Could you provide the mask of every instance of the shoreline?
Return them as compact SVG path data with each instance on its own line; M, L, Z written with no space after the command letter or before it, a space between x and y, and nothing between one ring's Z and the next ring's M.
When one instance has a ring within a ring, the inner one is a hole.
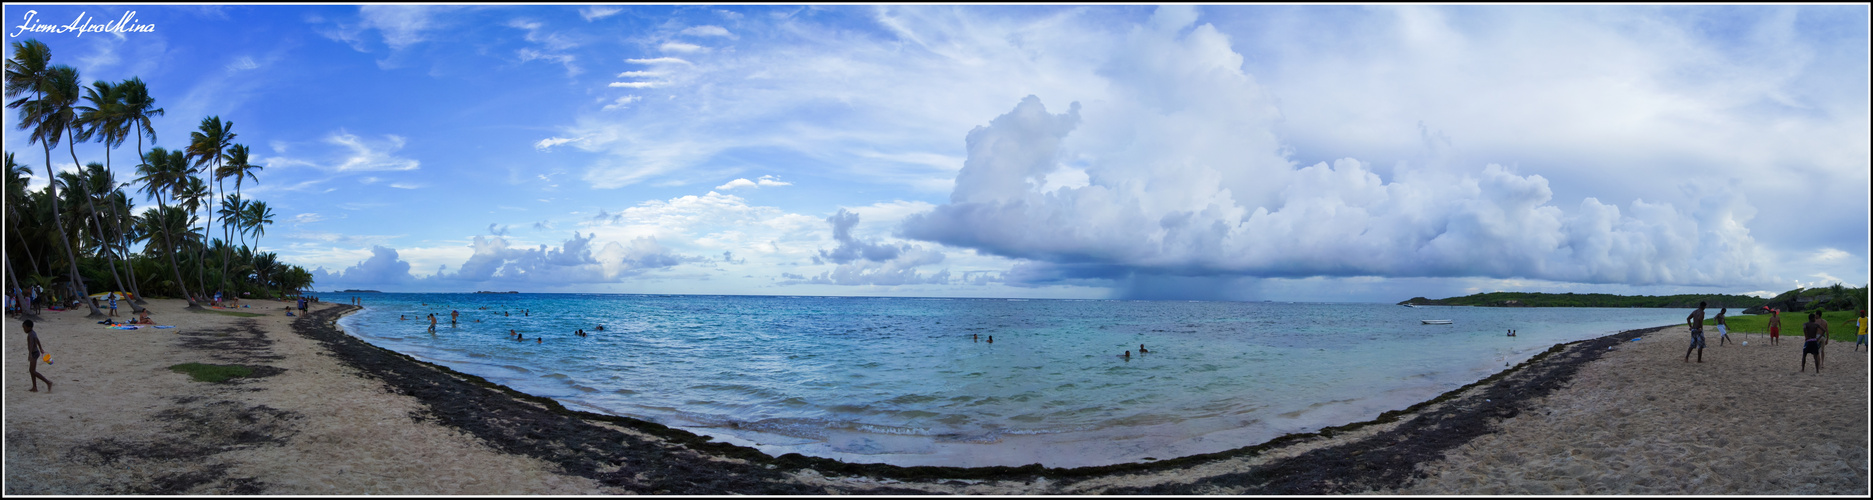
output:
M1252 459L1285 448L1307 445L1377 426L1423 420L1421 412L1432 411L1440 423L1415 425L1403 430L1390 429L1364 440L1315 450L1247 474L1254 476L1282 475L1290 477L1253 488L1253 493L1272 494L1348 493L1403 485L1400 471L1409 471L1417 463L1489 431L1479 420L1514 416L1524 410L1517 404L1552 391L1583 364L1599 357L1601 348L1670 326L1631 330L1596 338L1556 345L1512 367L1404 409L1385 412L1375 419L1324 428L1316 432L1287 434L1256 445L1163 460L1086 467L1054 468L1037 465L973 467L904 466L876 463L854 463L790 453L774 457L751 447L726 443L690 431L632 418L570 409L549 398L530 395L484 379L373 345L339 331L334 322L357 308L342 306L343 310L319 321L323 326L307 325L314 317L302 318L294 326L326 329L360 345L445 374L464 383L490 389L517 400L526 401L540 413L568 419L600 422L643 432L688 448L777 470L814 475L863 476L888 489L866 493L922 493L922 489L903 491L905 481L960 480L1026 483L1098 478L1122 474L1161 474L1220 461ZM1361 464L1350 470L1337 470L1335 454L1361 455L1384 448L1398 448L1389 442L1399 440L1435 443L1387 458L1386 466L1376 469ZM508 441L509 434L466 418L445 421L499 445L505 452L544 456L537 445ZM1190 494L1218 484L1239 482L1240 476L1228 473L1176 486L1113 487L1106 493L1163 494ZM603 473L588 460L561 456L557 462L567 471L623 487L613 473ZM1541 375L1518 379L1515 389L1496 387L1533 366L1543 367ZM448 405L455 400L432 399L424 388L409 388L410 393L433 405ZM1371 481L1332 481L1321 478L1348 478L1350 474L1379 475ZM688 491L692 493L771 493L759 490ZM1464 393L1488 386L1485 396L1462 397ZM1543 364L1547 358L1568 351L1567 359ZM767 474L736 471L729 475L763 477ZM463 410L444 407L443 412L454 415ZM582 436L573 440L583 442L590 438ZM577 434L595 432L581 428ZM553 419L542 415L530 418Z
M1173 459L1079 468L903 466L857 463L791 454L776 456L653 422L581 411L370 344L341 331L335 321L356 306L320 303L306 316L241 318L183 311L178 303L151 301L155 315L197 323L153 334L76 332L91 322L69 314L50 317L39 330L60 364L41 369L61 385L55 394L30 394L19 386L25 360L8 361L6 494L887 494L1310 494L1516 492L1518 479L1476 476L1519 470L1522 464L1473 459L1480 442L1498 442L1526 453L1578 438L1528 434L1522 430L1592 397L1577 394L1576 382L1608 378L1609 367L1630 361L1626 350L1668 349L1685 335L1682 325L1638 329L1554 346L1494 375L1370 420L1279 437L1261 444ZM273 367L263 375L221 383L192 382L164 368L185 360ZM1853 366L1851 350L1838 347L1828 361ZM1848 444L1843 453L1865 455L1864 442ZM1814 491L1864 491L1831 483ZM1590 404L1582 418L1605 421ZM1560 492L1589 493L1587 487L1561 487ZM18 321L8 320L8 335L18 336ZM1701 493L1690 486L1662 493Z

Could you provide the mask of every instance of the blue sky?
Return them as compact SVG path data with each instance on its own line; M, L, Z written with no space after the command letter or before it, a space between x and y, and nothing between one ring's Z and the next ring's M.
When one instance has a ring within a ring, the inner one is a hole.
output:
M347 5L159 6L7 5L8 43L36 37L88 81L142 77L163 109L156 145L180 149L204 116L226 119L266 169L243 190L280 214L259 245L315 272L319 289L774 294L1378 301L1508 290L1665 294L1775 292L1801 285L1868 282L1869 147L1868 12L1866 6L647 6ZM31 10L38 24L103 23L131 11L149 33L17 33ZM5 147L42 173L45 159L8 112ZM134 143L112 153L120 169L134 164ZM79 144L81 161L102 161L103 146Z

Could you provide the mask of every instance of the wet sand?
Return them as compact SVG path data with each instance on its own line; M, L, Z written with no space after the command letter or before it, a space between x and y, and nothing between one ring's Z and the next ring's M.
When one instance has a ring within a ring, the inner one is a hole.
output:
M1699 368L1630 362L1680 342L1624 339L1653 333L1636 331L1558 347L1513 369L1424 403L1379 418L1219 453L1133 464L1067 469L1028 467L950 468L854 464L792 454L776 457L646 421L577 411L364 343L339 331L333 322L352 306L322 303L306 318L283 317L276 302L249 304L266 316L247 318L184 311L181 301L151 301L159 323L180 326L173 330L108 331L77 312L47 313L38 330L58 364L41 370L60 385L53 394L26 392L24 341L16 320L6 321L6 494L1100 494L1254 494L1572 492L1738 493L1803 492L1862 494L1866 491L1866 355L1852 362L1850 345L1834 344L1828 372L1819 379L1847 386L1844 404L1828 406L1829 395L1793 398L1786 389L1705 396L1671 384L1674 373L1743 383L1760 375L1743 361L1717 362L1750 348L1712 348ZM1722 413L1745 397L1768 398L1758 403L1783 409L1797 403L1832 409L1817 417L1840 432L1785 432L1754 440L1715 431L1678 431L1710 441L1632 442L1660 415L1695 411L1714 429L1742 426ZM1673 453L1696 457L1711 472L1697 482L1628 481L1651 489L1604 487L1637 470L1669 472ZM257 366L256 377L221 383L194 382L166 367L191 362ZM1807 474L1779 489L1755 488L1791 471ZM1633 455L1659 459L1654 469L1633 469ZM1787 458L1776 467L1742 467L1764 457ZM1565 434L1596 421L1604 434ZM1762 356L1800 352L1786 344ZM1660 394L1682 395L1687 399L1658 401ZM1795 382L1763 379L1765 387Z

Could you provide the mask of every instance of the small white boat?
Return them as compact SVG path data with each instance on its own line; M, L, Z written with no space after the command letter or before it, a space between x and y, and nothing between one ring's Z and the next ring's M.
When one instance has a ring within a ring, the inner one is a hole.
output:
M1422 324L1429 325L1445 325L1452 324L1452 320L1444 319L1432 320L1428 319L1426 320L1421 320Z

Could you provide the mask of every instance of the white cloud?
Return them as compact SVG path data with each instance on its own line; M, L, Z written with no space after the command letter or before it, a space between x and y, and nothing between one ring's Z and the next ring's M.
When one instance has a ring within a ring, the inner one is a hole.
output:
M662 76L668 73L658 71L628 71L617 74L617 77L622 78L629 78L652 77Z
M591 6L578 9L581 17L588 21L591 21L608 17L620 13L624 9L614 6Z
M1299 277L1340 276L1529 278L1592 283L1711 285L1767 282L1764 264L1746 227L1755 212L1740 196L1719 187L1696 195L1696 210L1679 209L1668 203L1634 200L1627 211L1586 197L1571 214L1554 205L1548 180L1491 164L1478 170L1397 168L1387 183L1365 164L1351 158L1295 169L1272 132L1281 115L1266 91L1240 70L1242 59L1221 34L1206 24L1184 31L1190 18L1180 9L1161 9L1149 28L1136 27L1102 70L1115 93L1101 104L1053 115L1032 95L1007 113L967 134L968 159L956 179L950 203L905 219L904 236L1031 261L1010 271L1013 281L1038 283L1093 279L1123 284L1137 276ZM1084 163L1084 186L1049 186L1048 177L1067 168L1065 161Z
M233 71L242 71L255 69L260 66L250 57L242 56L227 65L226 69Z
M720 37L737 38L723 27L711 25L701 25L687 28L681 31L682 34L694 36L711 37Z
M602 109L607 111L622 108L641 99L641 97L636 95L628 95L617 98L614 102L605 106Z
M793 185L788 182L780 181L772 175L764 175L756 181L751 181L745 178L739 178L713 188L717 191L725 191L741 187L751 188L788 186Z
M576 141L580 139L572 138L553 137L551 138L543 139L535 143L534 148L542 150L548 150L553 147Z
M327 150L323 159L278 156L261 159L261 163L279 167L306 166L337 172L388 171L417 170L421 161L397 156L396 152L404 147L406 140L399 135L387 134L376 140L363 138L341 129L325 136L321 142L339 147L340 150ZM285 144L275 145L275 151L285 151Z
M708 48L693 44L681 42L670 41L660 45L659 49L665 52L689 53L708 52Z
M560 63L566 69L568 77L576 76L584 71L577 65L575 57L567 54L555 54L542 52L531 48L522 48L517 51L517 55L522 63L537 60L546 60Z
M672 57L659 57L657 58L633 58L624 60L629 63L652 65L669 65L673 64L690 65L694 65L689 61Z
M1809 259L1814 261L1826 263L1841 261L1852 258L1851 254L1835 248L1825 248L1815 252Z
M613 82L608 85L609 87L618 88L650 88L664 85L668 82L648 81L640 81L638 82Z
M384 43L394 51L427 40L427 33L439 27L440 23L436 20L435 14L449 9L445 7L405 5L365 5L360 7L359 13L362 18L361 26L367 28L375 28L381 33Z
M743 187L754 188L759 186L754 182L744 178L739 178L713 188L717 191L724 191L731 190L738 187Z

